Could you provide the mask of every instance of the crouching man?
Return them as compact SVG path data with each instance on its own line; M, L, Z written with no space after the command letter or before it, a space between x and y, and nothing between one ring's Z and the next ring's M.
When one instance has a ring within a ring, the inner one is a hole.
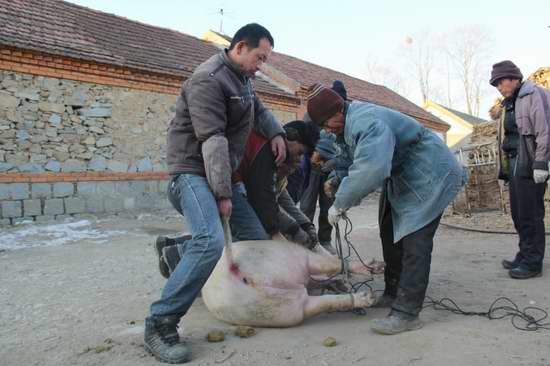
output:
M412 118L393 110L366 102L346 103L336 92L317 84L312 89L307 106L308 112L313 121L326 131L336 134L341 146L353 160L347 175L342 181L335 195L334 205L329 209L329 222L334 226L349 208L358 205L362 199L379 187L383 188L380 205L379 225L385 263L385 292L377 301L377 305L392 308L387 318L372 320L371 327L374 331L383 334L394 334L409 330L417 329L422 326L418 316L421 310L428 284L434 236L444 210L466 182L467 174L441 139Z

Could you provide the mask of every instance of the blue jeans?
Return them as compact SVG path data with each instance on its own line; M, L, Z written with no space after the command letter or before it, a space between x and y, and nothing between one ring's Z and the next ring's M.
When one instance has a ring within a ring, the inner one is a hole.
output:
M176 315L183 316L190 307L209 277L222 253L224 244L223 230L216 201L210 189L206 178L200 176L188 174L183 174L170 181L168 189L168 197L175 209L185 217L187 224L193 238L180 243L176 240L181 259L176 268L168 280L161 294L161 299L151 304L151 316L157 316ZM233 184L232 201L233 208L230 223L234 240L259 240L268 239L268 236L239 186Z
M188 174L182 174L169 185L171 196L179 198L179 207L184 215L187 224L193 238L186 243L185 254L167 281L161 295L160 299L152 304L150 310L151 316L185 315L207 280L221 256L224 245L224 234L216 200L210 189L206 178L200 176Z

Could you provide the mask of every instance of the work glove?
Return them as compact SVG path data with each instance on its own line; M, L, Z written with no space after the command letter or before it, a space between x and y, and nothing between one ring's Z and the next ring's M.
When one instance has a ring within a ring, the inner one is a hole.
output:
M549 174L548 170L536 169L534 169L533 174L533 179L535 183L542 183L546 182L547 179Z
M291 237L291 241L306 247L309 247L310 243L310 238L308 234L308 233L301 229L297 229L299 230Z
M328 212L328 221L332 226L336 226L336 225L341 218L345 211L341 209L337 208L333 205L334 206L331 206Z
M306 232L309 237L310 241L310 243L309 247L312 248L316 245L317 245L319 241L318 238L317 231L314 224L310 223L306 223L301 225L301 228Z

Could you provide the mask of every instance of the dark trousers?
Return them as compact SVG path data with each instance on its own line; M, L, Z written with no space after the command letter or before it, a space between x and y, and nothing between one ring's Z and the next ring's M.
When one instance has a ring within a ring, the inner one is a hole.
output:
M328 174L323 173L318 169L311 168L309 184L303 193L300 202L300 209L309 219L312 223L315 215L317 200L319 200L319 206L320 210L318 218L318 234L319 242L324 245L332 243L331 242L332 227L328 221L328 211L333 202L333 199L327 196L324 191L324 184L327 180Z
M386 265L384 274L385 284L385 294L396 297L391 309L416 317L422 308L429 280L431 261L431 255L433 247L433 239L440 222L441 215L419 230L404 237L395 244L394 242L392 217L390 204L384 190L381 195L379 209L379 223L384 259Z
M541 270L545 252L544 197L546 187L546 183L535 183L532 178L523 177L514 174L515 158L510 161L509 188L511 212L515 228L519 236L519 251L516 255L515 261L527 269L535 271Z

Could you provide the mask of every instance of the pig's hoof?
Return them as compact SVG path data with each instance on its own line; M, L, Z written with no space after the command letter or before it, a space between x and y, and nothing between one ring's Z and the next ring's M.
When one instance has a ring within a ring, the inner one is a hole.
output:
M372 291L368 291L370 292L360 292L352 294L354 301L354 308L364 308L372 306L375 302L376 298Z

